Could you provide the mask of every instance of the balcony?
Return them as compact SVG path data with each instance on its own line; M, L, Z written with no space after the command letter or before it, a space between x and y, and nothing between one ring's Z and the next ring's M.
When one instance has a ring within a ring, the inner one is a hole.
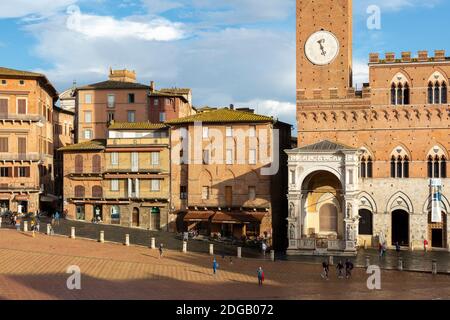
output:
M104 167L100 166L87 166L79 167L75 166L75 167L66 168L64 171L64 174L68 175L71 177L100 177L102 176L104 171Z
M37 122L42 121L40 122L45 122L45 118L41 115L35 114L10 114L0 113L0 121L22 121Z
M38 186L32 183L13 183L9 184L5 183L0 183L0 192L11 191L27 191L40 192L41 188Z
M0 161L42 161L46 158L44 154L36 153L0 153Z
M106 173L130 173L149 174L153 174L168 173L168 171L163 171L162 168L163 167L161 164L155 165L147 164L145 165L141 165L134 167L129 166L128 168L123 165L108 165L106 168Z

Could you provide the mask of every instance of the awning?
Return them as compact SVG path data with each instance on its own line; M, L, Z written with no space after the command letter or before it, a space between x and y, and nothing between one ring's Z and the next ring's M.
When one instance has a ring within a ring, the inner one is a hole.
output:
M197 222L205 222L209 221L210 217L214 215L214 212L212 211L190 211L185 215L184 220L184 221Z
M10 200L11 196L10 194L0 194L0 200Z
M29 199L29 195L16 195L14 199L16 201L28 201Z
M265 213L249 212L216 212L212 219L212 223L238 224L260 223L266 214Z
M58 197L50 194L42 196L40 198L41 203L42 202L53 202L58 200Z

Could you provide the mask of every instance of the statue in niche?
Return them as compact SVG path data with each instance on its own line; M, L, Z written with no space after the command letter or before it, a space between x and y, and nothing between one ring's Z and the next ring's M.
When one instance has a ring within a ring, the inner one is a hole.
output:
M291 203L290 206L289 211L289 215L290 217L294 217L295 215L295 208L294 204Z
M295 229L294 225L292 225L290 226L289 237L292 241L293 240L295 239Z
M349 219L351 218L352 214L352 206L349 202L347 205L346 218Z

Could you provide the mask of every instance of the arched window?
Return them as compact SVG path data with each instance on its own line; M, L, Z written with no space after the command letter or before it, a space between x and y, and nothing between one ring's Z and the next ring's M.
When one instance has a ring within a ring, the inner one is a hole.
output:
M434 104L440 104L440 91L441 93L440 87L440 83L438 82L436 82L434 88Z
M434 93L433 86L432 82L429 82L428 87L428 104L433 104L434 102Z
M92 159L92 173L100 173L101 171L101 159L99 155L94 155Z
M405 83L404 87L403 98L403 103L404 105L408 105L410 104L409 99L410 101L410 91L408 83Z
M92 197L95 198L101 198L103 197L103 193L102 188L101 186L93 186L92 189Z
M397 161L397 173L396 177L401 178L403 175L403 169L402 171L403 167L402 160L401 156L398 156Z
M77 155L75 158L75 173L83 173L83 157L81 155Z
M391 89L391 105L395 105L397 104L396 95L396 86L393 82L392 84Z
M447 83L448 79L442 75L439 71L435 71L430 77L428 81L428 104L447 104L447 98L448 94L447 89Z
M407 77L403 74L401 73L397 73L394 77L391 82L391 104L394 105L406 105L410 104L410 87L408 83Z
M397 105L403 105L404 103L403 94L404 92L404 88L402 84L400 82L397 86Z
M396 176L396 161L395 156L392 156L391 161L391 178L395 178Z
M366 166L366 161L365 157L362 157L360 161L360 176L361 178L365 178L367 177Z
M446 159L444 155L442 155L441 160L441 178L447 178L447 163Z
M436 145L430 151L427 158L427 172L429 178L447 178L447 159L446 154L440 146Z
M409 178L410 160L408 154L402 146L398 146L400 147L395 148L391 156L391 178Z
M428 178L433 178L433 159L431 155L428 158L427 166L427 170Z
M403 177L405 178L409 178L409 160L408 156L405 156L403 162Z
M369 157L367 163L367 177L369 178L373 178L373 162L371 157Z
M441 88L441 104L447 104L447 98L448 94L447 90L447 86L445 82L443 82Z
M85 196L85 190L84 186L75 186L75 191L74 189L75 193L74 191L75 195L75 198L84 198Z
M433 172L435 178L440 177L440 173L439 172L440 168L439 157L436 155L434 159Z

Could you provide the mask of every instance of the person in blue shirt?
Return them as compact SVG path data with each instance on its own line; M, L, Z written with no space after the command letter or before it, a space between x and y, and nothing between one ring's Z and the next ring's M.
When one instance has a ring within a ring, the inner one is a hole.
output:
M213 273L216 274L218 267L219 266L215 258L214 257L213 266Z

